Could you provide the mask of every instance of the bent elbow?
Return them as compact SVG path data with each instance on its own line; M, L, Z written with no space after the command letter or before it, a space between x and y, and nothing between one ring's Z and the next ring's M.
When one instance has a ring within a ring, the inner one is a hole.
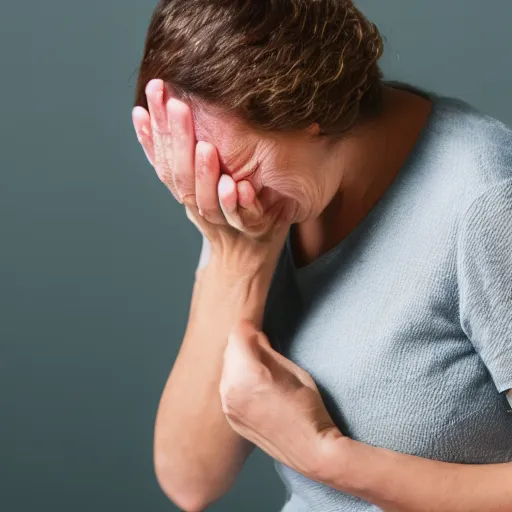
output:
M178 477L170 471L169 465L163 464L155 460L154 470L157 481L164 494L180 509L186 512L203 512L219 497L213 497L199 484L193 484L184 480L183 473Z

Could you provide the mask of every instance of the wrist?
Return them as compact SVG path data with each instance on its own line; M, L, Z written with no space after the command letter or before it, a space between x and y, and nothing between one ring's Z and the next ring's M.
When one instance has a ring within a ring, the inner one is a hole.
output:
M255 241L248 243L244 243L237 247L230 250L223 250L222 248L212 247L209 264L213 268L227 278L237 279L244 278L259 278L272 276L277 264L282 247L271 245L263 242Z
M201 296L210 303L220 303L229 304L230 316L237 320L247 319L254 323L256 327L261 327L266 302L272 279L274 269L267 265L253 265L242 269L237 267L229 267L225 261L212 257L205 267L196 272L196 285L202 289Z
M338 490L361 498L374 503L389 503L389 495L382 495L382 489L386 489L390 466L383 470L386 465L381 455L385 452L384 458L388 462L394 460L396 453L378 448L343 436L338 438L333 438L326 446L324 450L324 472L322 476L322 483Z
M319 446L320 457L317 474L315 480L334 488L343 492L349 492L353 494L356 492L357 486L354 481L356 477L354 470L354 458L358 443L350 438L341 434L338 429L333 429L327 434L323 434Z

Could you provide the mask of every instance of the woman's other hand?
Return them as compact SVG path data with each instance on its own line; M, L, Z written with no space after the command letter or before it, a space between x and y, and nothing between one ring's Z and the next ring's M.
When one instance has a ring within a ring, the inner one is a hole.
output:
M232 261L233 256L249 251L253 259L255 250L263 258L267 258L269 249L276 256L282 247L290 225L284 205L279 202L265 212L250 182L246 180L235 182L228 174L221 175L217 150L212 144L202 141L196 142L192 114L187 104L170 95L162 80L154 79L149 82L146 88L149 112L141 107L135 107L132 114L135 131L149 161L156 171L158 176L180 203L185 205L188 217L211 243L212 257L219 257L223 262Z
M277 352L273 350L265 334L257 330L252 323L244 320L238 323L230 334L224 356L224 364L219 388L223 410L232 428L239 434L258 446L272 457L310 478L322 480L323 449L328 446L331 440L342 436L326 410L316 384L308 373Z

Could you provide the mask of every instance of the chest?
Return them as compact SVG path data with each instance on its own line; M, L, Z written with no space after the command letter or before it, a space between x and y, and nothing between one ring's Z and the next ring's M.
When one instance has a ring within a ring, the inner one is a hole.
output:
M380 272L378 266L339 257L336 271L317 272L302 279L292 272L290 267L282 270L279 298L273 301L273 320L269 334L276 349L311 374L333 419L343 433L363 442L395 450L441 460L480 460L479 447L469 456L466 449L468 442L487 450L486 457L499 446L510 449L512 436L511 422L480 358L458 324L456 290L456 276L447 257L442 267L432 259L418 260L412 271L407 272L403 263L389 266L386 272ZM496 434L503 437L502 444L493 438L490 447L481 438L490 421L502 429Z

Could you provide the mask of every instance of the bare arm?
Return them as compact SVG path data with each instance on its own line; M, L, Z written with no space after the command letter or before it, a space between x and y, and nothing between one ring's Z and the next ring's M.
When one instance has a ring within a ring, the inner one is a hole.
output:
M258 446L272 457L309 478L346 493L362 498L389 512L512 512L512 462L497 464L460 464L437 461L369 445L343 436L328 413L313 379L307 372L275 351L264 334L245 321L229 338L221 381L221 400L226 417L235 431Z
M219 393L219 384L222 367L222 359L228 335L234 323L241 318L247 318L261 325L263 311L273 269L272 264L253 275L240 276L227 273L218 262L214 261L197 271L187 330L178 356L163 392L156 419L154 453L156 473L161 486L171 499L187 511L201 510L220 497L230 488L254 445L235 433L229 425L222 410Z
M442 462L418 457L368 445L340 436L324 454L325 458L323 482L335 488L363 498L379 506L387 512L512 512L512 463L477 465L468 465Z
M231 429L222 410L219 388L224 352L231 329L244 318L261 327L266 299L275 267L289 227L286 211L278 204L265 211L249 181L236 183L227 175L221 175L218 155L215 146L204 141L196 142L191 111L186 104L166 94L162 80L151 80L146 88L150 113L141 107L134 108L133 117L136 132L150 162L163 182L186 209L189 218L208 241L211 252L208 264L197 270L187 329L182 345L163 392L157 414L154 441L155 472L162 489L177 505L189 512L200 511L223 495L231 486L253 446Z

